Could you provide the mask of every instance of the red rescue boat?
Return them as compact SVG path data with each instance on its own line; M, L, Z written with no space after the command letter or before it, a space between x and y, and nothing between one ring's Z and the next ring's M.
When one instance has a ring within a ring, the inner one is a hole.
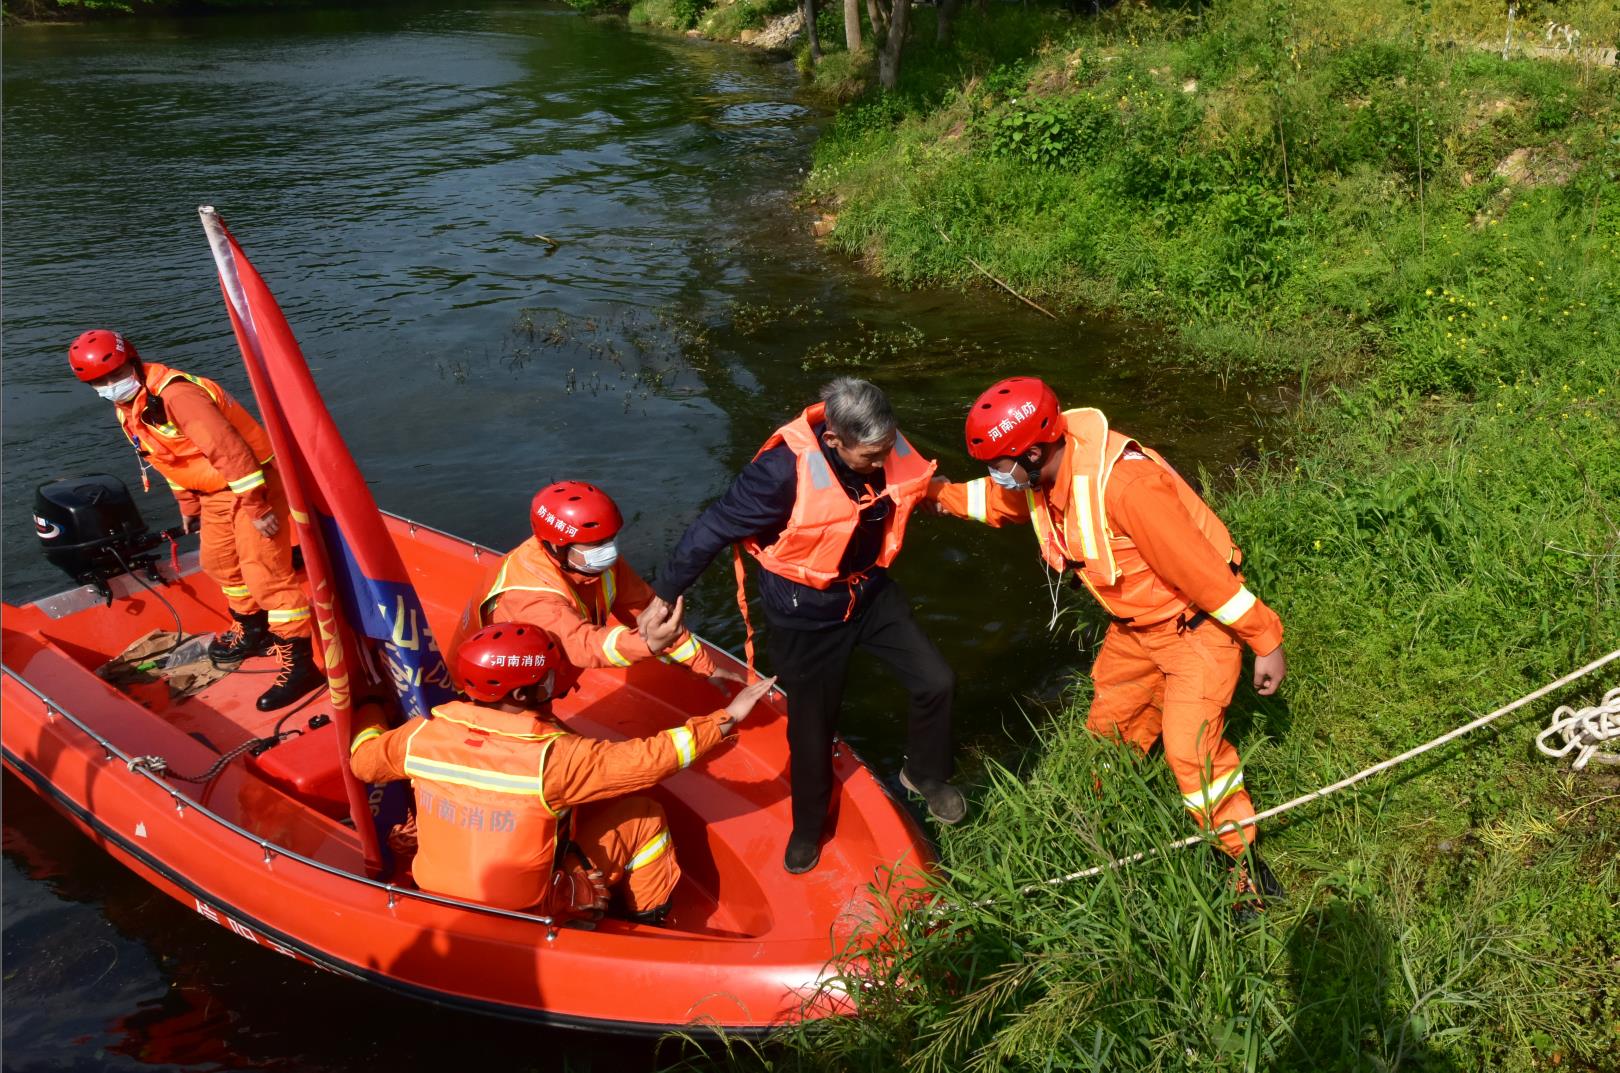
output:
M765 699L733 740L652 791L668 813L684 873L665 927L605 919L589 930L533 914L497 910L370 878L343 786L335 725L328 723L261 752L221 759L249 741L308 724L327 699L324 692L290 717L253 706L266 679L239 671L176 703L164 683L115 688L94 671L152 629L173 629L175 613L188 634L222 628L229 621L220 591L196 570L194 555L151 585L126 572L110 580L110 600L90 585L3 611L3 763L116 858L211 922L282 955L448 1006L568 1026L651 1033L694 1027L752 1033L792 1020L850 1012L837 982L834 958L884 940L897 898L916 888L930 856L914 823L846 745L837 756L834 830L816 870L800 877L787 874L779 862L790 828L785 710L780 695ZM557 713L573 731L604 737L647 735L719 706L719 691L683 669L652 661L624 670L591 670ZM437 636L446 637L494 552L390 515L385 523Z

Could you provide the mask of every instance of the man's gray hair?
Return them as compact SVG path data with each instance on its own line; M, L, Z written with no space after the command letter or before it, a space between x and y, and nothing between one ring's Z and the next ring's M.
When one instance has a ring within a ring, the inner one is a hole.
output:
M897 423L892 409L883 391L868 381L850 377L840 377L825 385L819 395L826 405L825 416L828 429L851 446L862 446L884 442L897 432Z

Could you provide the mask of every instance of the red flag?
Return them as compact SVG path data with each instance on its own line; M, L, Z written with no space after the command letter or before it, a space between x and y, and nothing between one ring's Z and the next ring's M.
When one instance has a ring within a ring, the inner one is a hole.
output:
M229 314L275 455L303 551L352 814L374 875L388 868L387 832L406 819L407 784L366 787L350 775L348 761L355 704L383 695L406 718L426 717L431 707L454 696L450 677L399 555L366 484L324 404L296 340L273 295L212 207L198 209L216 261Z

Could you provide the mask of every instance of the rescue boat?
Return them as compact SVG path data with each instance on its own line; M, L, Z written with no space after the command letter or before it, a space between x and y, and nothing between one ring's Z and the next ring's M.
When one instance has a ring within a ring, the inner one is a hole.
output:
M271 660L259 659L178 701L163 682L115 688L95 671L152 629L210 632L229 624L222 594L199 572L194 554L173 561L129 563L137 567L26 605L4 604L1 742L6 771L24 781L115 858L211 923L273 953L449 1007L566 1026L652 1034L691 1029L757 1033L790 1021L849 1013L837 966L888 935L899 900L918 887L930 856L917 826L847 745L837 749L834 821L817 870L795 877L780 866L790 827L785 706L780 694L766 698L732 740L653 790L669 817L683 873L670 916L661 928L606 917L592 926L450 899L369 875L343 784L336 724L316 718L329 698L321 691L300 708L261 714L253 704ZM590 670L556 713L575 732L612 738L650 734L725 703L716 687L678 667L650 661L626 669ZM438 637L450 636L455 617L496 553L391 514L385 525ZM246 745L301 730L263 751ZM740 667L735 658L715 649L716 661Z

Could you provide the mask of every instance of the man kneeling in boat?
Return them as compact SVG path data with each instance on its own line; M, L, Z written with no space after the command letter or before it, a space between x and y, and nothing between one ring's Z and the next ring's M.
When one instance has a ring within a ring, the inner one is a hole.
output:
M580 668L624 667L654 657L685 666L704 677L741 683L743 676L716 665L701 643L684 628L682 603L654 617L642 614L653 601L653 591L631 566L619 557L616 539L624 524L620 510L607 494L588 482L565 480L542 488L532 500L530 518L533 535L505 557L494 579L467 616L466 629L502 622L523 622L537 625L558 637L569 662Z
M456 680L470 701L453 701L434 708L433 717L387 731L374 724L358 731L351 746L351 768L360 780L371 783L410 777L415 788L418 848L412 871L420 889L513 910L600 913L613 895L632 921L662 923L680 874L663 809L651 798L621 795L648 788L689 765L729 735L775 682L769 678L742 689L728 706L646 738L612 742L573 734L551 719L551 702L572 689L579 675L550 634L531 624L503 623L480 630L462 642L454 655Z
M214 663L235 665L252 656L272 654L280 661L280 675L256 701L259 711L282 709L327 682L312 656L310 604L294 573L287 505L265 430L223 387L211 380L143 360L121 334L103 329L84 332L69 346L70 365L76 376L114 404L121 428L139 454L144 487L148 464L165 478L178 504L184 533L200 532L200 564L203 572L223 590L234 621L231 629L218 635L207 651Z

